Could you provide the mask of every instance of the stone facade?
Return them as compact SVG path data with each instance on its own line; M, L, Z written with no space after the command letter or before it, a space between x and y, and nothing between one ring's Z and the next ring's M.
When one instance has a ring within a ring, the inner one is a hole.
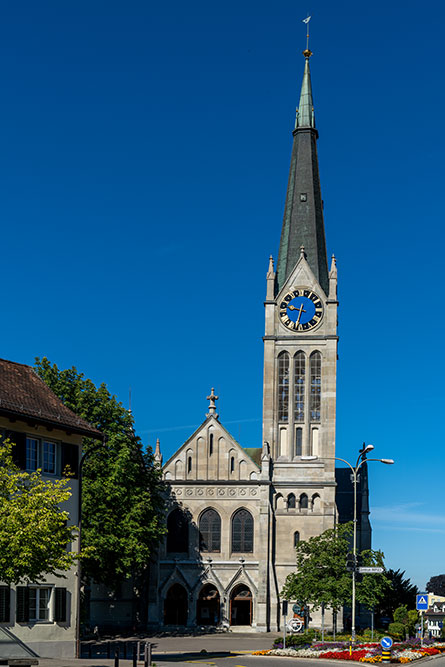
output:
M310 52L306 50L304 76L293 139L293 148L277 269L271 256L266 279L263 404L263 440L259 448L243 449L219 421L212 389L207 419L163 466L164 477L169 486L168 536L151 571L149 622L154 627L213 625L238 629L247 627L257 631L277 631L281 625L280 593L288 574L295 571L295 547L299 540L305 540L335 526L339 516L336 504L335 449L337 335L337 270L334 256L328 271L316 142L318 134L315 128L309 65ZM313 612L312 625L320 625L319 613ZM158 444L155 455L161 465L162 459ZM327 613L327 627L333 622ZM367 515L367 501L362 514Z

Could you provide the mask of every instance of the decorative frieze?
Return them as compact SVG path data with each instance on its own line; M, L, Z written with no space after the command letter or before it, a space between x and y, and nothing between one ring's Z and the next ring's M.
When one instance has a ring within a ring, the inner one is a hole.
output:
M218 487L200 487L188 487L185 489L178 487L172 489L173 495L177 497L187 496L189 498L194 498L194 497L203 499L208 498L212 498L216 496L222 498L238 498L254 497L258 495L258 490L253 487L226 487L222 486Z

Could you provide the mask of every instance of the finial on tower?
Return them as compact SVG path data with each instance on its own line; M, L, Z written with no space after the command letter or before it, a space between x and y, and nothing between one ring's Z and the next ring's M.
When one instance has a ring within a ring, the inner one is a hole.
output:
M219 415L216 411L216 406L215 401L219 399L219 397L214 394L214 389L212 386L210 396L207 396L207 400L209 400L209 412L205 415L208 417L212 416L212 415L217 419Z
M305 248L304 245L301 245L300 248L300 259L305 258L306 258Z
M162 467L162 456L160 448L160 441L158 437L156 441L156 446L154 456L155 461Z

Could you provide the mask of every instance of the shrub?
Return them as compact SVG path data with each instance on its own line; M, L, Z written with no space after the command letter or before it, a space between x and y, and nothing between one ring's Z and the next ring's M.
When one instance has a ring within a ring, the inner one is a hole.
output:
M303 633L286 635L286 647L300 647L306 645L310 645L315 634L315 630L309 630ZM275 639L273 645L276 649L280 643L282 648L283 641L283 637L279 637Z
M398 639L402 639L404 637L405 631L405 627L402 623L398 622L394 622L389 624L388 629L388 633Z

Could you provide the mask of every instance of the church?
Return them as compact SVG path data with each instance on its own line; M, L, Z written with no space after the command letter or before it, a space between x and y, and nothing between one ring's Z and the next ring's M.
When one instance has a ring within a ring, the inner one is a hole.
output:
M306 48L300 100L296 116L288 184L277 263L270 257L266 278L265 305L263 407L263 435L261 448L243 448L219 420L215 390L210 390L205 420L161 468L169 490L167 521L168 534L150 573L148 625L154 628L211 626L236 630L276 631L282 627L280 594L287 575L295 570L295 547L300 542L333 527L352 506L352 485L348 474L336 477L335 454L337 335L337 269L334 255L328 263L318 162L317 140L310 70L311 51ZM359 506L360 549L370 548L371 536L365 463L363 467ZM162 457L158 441L155 457L162 466ZM318 612L312 613L314 625L319 624Z

